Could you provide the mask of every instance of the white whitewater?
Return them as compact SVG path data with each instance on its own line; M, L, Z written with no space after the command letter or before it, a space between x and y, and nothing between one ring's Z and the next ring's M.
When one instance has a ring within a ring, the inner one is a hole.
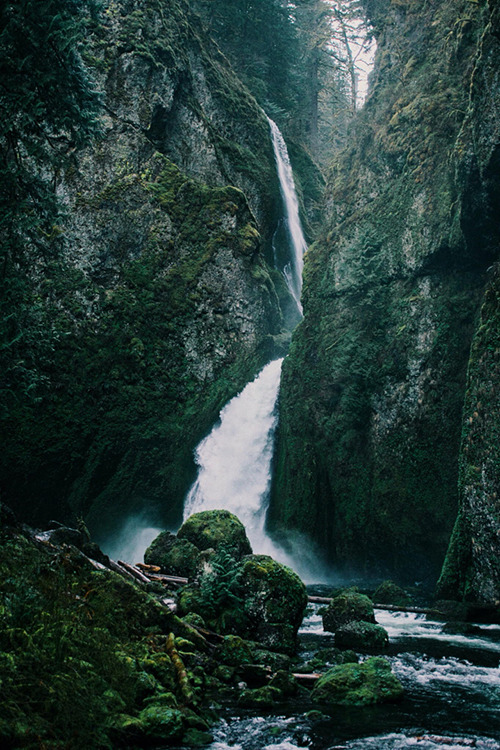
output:
M282 359L271 362L235 397L222 409L218 423L196 449L196 460L199 467L198 477L190 491L185 504L184 518L198 511L214 509L225 509L234 513L245 526L250 541L255 552L270 554L273 549L272 543L265 533L264 528L271 477L274 432L277 420L276 404L279 388Z
M302 286L303 259L307 246L300 221L298 200L290 161L286 144L278 127L274 121L268 118L279 180L291 250L290 259L283 270L284 275L288 288L296 302L300 312L302 315L302 307L300 302Z

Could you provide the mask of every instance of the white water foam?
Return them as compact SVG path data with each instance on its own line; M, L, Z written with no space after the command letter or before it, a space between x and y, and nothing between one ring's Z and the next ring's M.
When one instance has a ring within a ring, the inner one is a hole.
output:
M425 615L413 613L391 612L375 609L376 622L387 630L391 642L406 639L429 638L436 641L440 641L474 649L483 649L500 652L500 643L477 634L465 635L446 633L442 631L443 623L426 619ZM487 629L485 628L484 636L488 635Z
M241 393L228 402L221 412L218 423L196 449L196 461L199 467L198 476L187 497L184 513L184 518L202 510L225 509L235 514L244 525L253 548L256 552L268 554L275 550L272 542L264 531L265 517L270 487L274 432L277 420L276 403L278 395L282 358L269 363Z

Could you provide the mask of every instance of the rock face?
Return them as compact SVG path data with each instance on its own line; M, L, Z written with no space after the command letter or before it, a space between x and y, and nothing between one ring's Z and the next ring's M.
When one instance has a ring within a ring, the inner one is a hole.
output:
M62 225L54 229L53 253L49 257L35 256L29 267L17 269L23 281L28 278L22 336L13 331L4 369L6 394L0 473L4 497L32 522L83 512L93 531L111 526L129 512L147 507L159 522L177 523L183 498L194 473L191 451L214 421L223 403L240 389L275 351L275 337L284 330L275 280L283 301L283 284L265 260L281 207L268 123L260 108L233 74L219 51L205 36L184 0L170 2L166 13L162 2L121 0L105 3L91 30L84 58L103 94L101 136L92 148L75 153L71 168L53 178L67 211Z
M462 595L465 581L459 581L458 554L469 559L467 578L471 596L491 597L498 588L498 520L494 484L498 485L497 443L493 437L498 405L495 395L497 285L492 280L484 298L483 321L476 330L487 270L498 257L499 154L498 109L498 3L369 0L366 4L378 41L372 95L354 123L351 145L337 161L327 191L327 229L306 255L303 303L306 316L294 336L290 354L284 364L275 480L270 518L273 527L301 529L318 541L338 566L369 576L391 576L400 581L437 580L456 514L463 401L466 394L465 433L460 473L461 515L448 561L447 586Z

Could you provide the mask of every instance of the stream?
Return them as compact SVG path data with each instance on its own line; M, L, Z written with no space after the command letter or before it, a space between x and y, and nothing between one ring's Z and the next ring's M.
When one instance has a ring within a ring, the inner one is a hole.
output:
M427 620L421 615L376 610L376 620L389 632L390 644L386 657L406 690L403 700L397 703L364 707L324 707L305 702L298 714L296 704L285 710L281 704L277 713L267 712L262 716L254 716L247 710L225 717L215 729L213 742L208 750L300 750L305 747L314 750L399 750L406 747L421 750L474 748L489 750L500 748L500 626L477 625L477 631L469 635L453 635L443 632L443 623ZM333 635L323 631L319 605L311 605L300 630L300 659L307 662L318 650L333 646Z

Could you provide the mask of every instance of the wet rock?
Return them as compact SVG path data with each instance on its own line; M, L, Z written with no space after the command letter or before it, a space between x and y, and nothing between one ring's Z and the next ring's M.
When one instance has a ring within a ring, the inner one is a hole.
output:
M240 559L244 556L253 553L243 525L235 515L225 510L209 510L194 514L187 519L179 530L176 538L186 540L195 546L200 551L212 548L217 551L221 546L231 551L235 559Z
M183 734L183 719L181 711L158 704L153 704L142 710L139 715L140 729L141 733L151 741L170 740L180 739Z
M340 648L355 649L364 652L378 652L386 650L389 642L387 631L382 627L373 623L363 622L350 622L335 631L335 643Z
M216 648L215 657L218 661L230 666L240 666L244 664L251 664L254 660L252 653L247 643L241 637L234 635L226 635L222 644Z
M386 580L381 583L372 595L373 602L380 604L387 604L397 606L407 606L411 604L412 599L404 590L392 581Z
M239 668L238 672L244 682L251 686L258 687L264 686L269 683L272 676L272 670L268 667L261 664L245 664ZM275 687L279 687L279 685L275 685Z
M285 696L293 696L297 694L298 690L298 682L292 674L284 670L279 670L272 678L269 683L269 687L276 688Z
M462 622L452 622L448 623L445 623L442 628L442 632L445 633L455 635L472 635L481 633L481 628L477 626L470 623Z
M270 708L282 699L283 696L280 690L274 687L268 686L259 688L243 690L238 699L238 705L241 706L251 708Z
M185 733L182 740L182 744L188 747L204 747L213 741L213 736L208 732L193 728L191 728Z
M168 574L191 578L195 575L199 561L199 551L189 540L180 538L168 531L163 531L155 538L144 554L144 559L146 564L159 566L162 570Z
M403 694L403 689L401 683L392 673L390 665L385 659L378 657L373 657L360 664L346 664L337 666L325 673L317 682L312 692L312 697L315 702L337 705L366 705L399 700Z
M241 584L245 605L245 611L251 623L252 636L267 648L292 654L296 647L296 633L302 621L303 613L307 605L307 593L304 585L298 576L289 568L264 555L250 555L243 560Z
M329 605L323 610L322 615L324 631L335 632L341 627L351 622L362 622L375 623L374 611L372 602L367 596L354 591L347 590L333 598Z

